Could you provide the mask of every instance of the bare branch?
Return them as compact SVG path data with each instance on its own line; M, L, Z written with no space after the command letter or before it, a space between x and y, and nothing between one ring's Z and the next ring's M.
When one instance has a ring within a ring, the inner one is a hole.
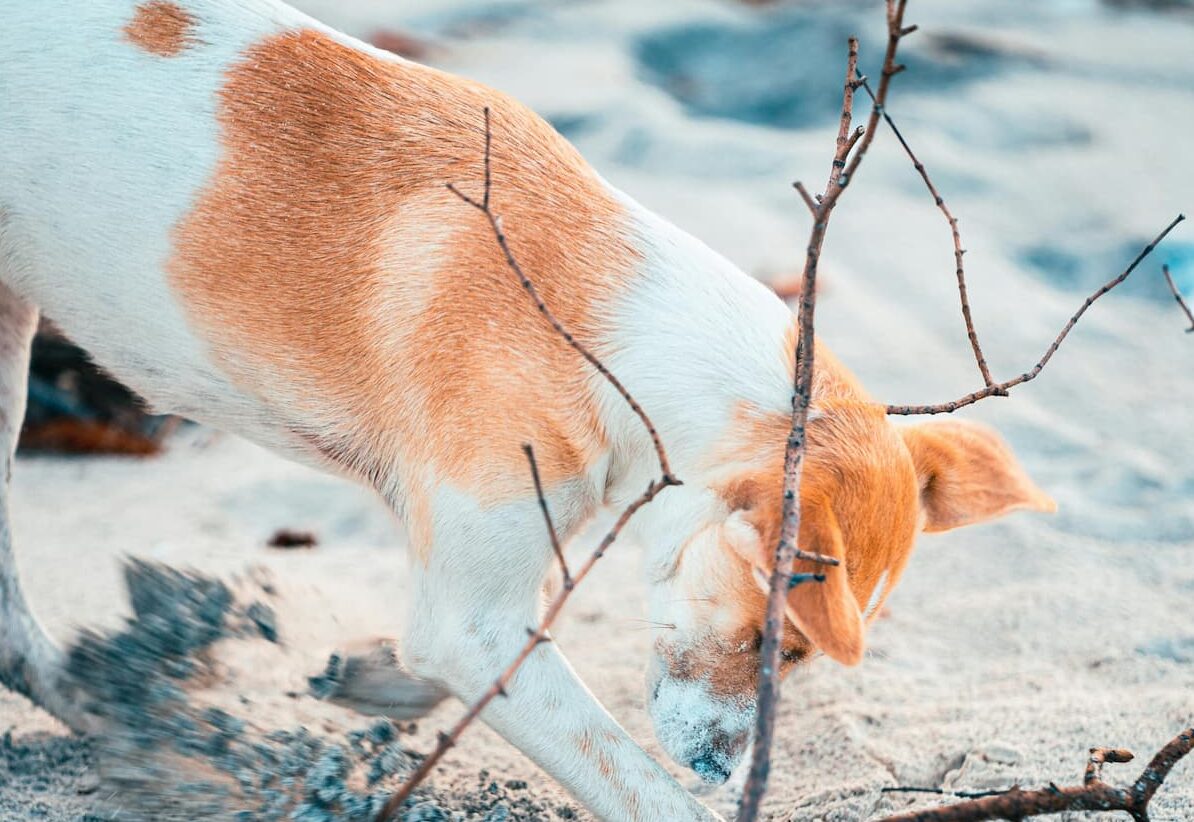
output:
M1129 789L1115 788L1102 780L1103 763L1124 763L1133 760L1133 754L1125 749L1092 748L1085 771L1083 785L1063 788L1053 784L1040 790L1024 791L1017 787L1007 791L933 809L906 813L885 818L880 822L976 822L999 819L1018 819L1067 811L1123 811L1139 822L1148 822L1150 802L1175 765L1194 748L1194 726L1182 732L1157 753L1138 779ZM883 789L889 791L906 789Z
M1170 273L1168 265L1164 264L1162 267L1162 272L1174 298L1180 308L1185 314L1191 325L1186 331L1188 334L1194 332L1194 315L1188 305L1183 298Z
M1186 218L1180 213L1158 236L1143 249L1123 272L1105 284L1088 297L1059 333L1052 343L1032 369L1006 381L991 385L952 401L935 405L907 406L888 405L885 410L891 415L928 415L952 412L991 396L1007 396L1012 388L1035 379L1046 366L1070 332L1091 305L1097 300L1123 282L1171 231Z
M814 206L802 184L796 186L813 216L801 285L791 427L785 451L783 513L775 565L771 574L760 659L756 720L750 770L744 787L738 822L752 822L757 819L767 786L779 689L780 655L787 597L795 584L823 581L823 575L811 574L792 575L796 559L826 565L838 565L836 558L810 554L801 550L797 544L800 522L799 494L814 371L816 280L820 255L832 213L873 139L878 116L878 102L867 127L851 132L854 93L863 81L857 74L858 40L850 37L836 148L825 190ZM878 101L885 99L901 30L905 0L888 0L889 39Z
M424 781L450 748L454 746L464 732L496 697L506 695L506 689L518 669L540 645L551 641L549 631L577 585L584 580L597 562L614 542L634 514L672 484L664 478L651 483L643 494L627 507L575 575L572 587L565 587L549 604L537 628L528 629L528 639L514 660L448 732L440 734L436 747L425 757L416 770L387 802L377 817L377 822L388 822L411 795L415 788Z
M491 134L489 110L485 108L484 193L480 201L467 197L452 184L447 187L466 203L484 214L510 269L518 278L540 312L571 347L579 353L614 387L644 424L652 439L663 475L649 484L644 492L627 506L574 576L570 574L544 495L532 447L524 445L539 503L545 519L553 549L562 568L565 584L548 605L538 626L527 630L528 639L512 662L448 732L440 732L436 746L395 794L389 798L377 817L377 822L388 822L432 771L446 753L495 698L506 695L506 689L520 667L540 645L551 641L549 631L575 589L614 542L632 517L666 488L681 484L672 474L663 444L648 416L624 387L605 366L567 331L545 304L511 251L502 227L501 218L490 208L491 178Z
M574 586L554 523L551 517L541 483L540 476L532 445L528 443L523 445L523 449L528 461L536 494L545 522L553 549L561 569L564 589L569 589Z
M949 791L941 788L906 786L887 786L880 789L882 793L923 793L967 799L979 798L1003 794L1006 790L968 791Z
M1134 760L1134 754L1126 749L1092 748L1084 775L1084 785L1091 785L1102 780L1102 769L1104 764L1108 762L1115 763L1126 763Z
M962 312L969 340L981 375L986 386L991 387L994 382L980 345L971 314L971 308L969 302L963 260L965 250L962 245L957 219L951 212L930 178L924 165L917 157L885 108L879 104L869 85L864 79L862 85L913 163L914 168L919 173L936 205L945 217L951 230L954 246L956 276ZM901 35L916 30L914 26L904 31Z
M665 450L654 424L630 393L605 365L567 330L544 303L532 281L528 278L511 250L499 216L490 208L490 196L492 184L490 173L490 159L491 137L489 107L484 108L485 117L485 173L483 198L478 201L466 195L452 183L446 184L448 189L464 202L481 212L486 218L508 266L517 277L539 311L562 338L600 373L619 394L645 426L652 440L663 476L669 485L682 484L672 473Z

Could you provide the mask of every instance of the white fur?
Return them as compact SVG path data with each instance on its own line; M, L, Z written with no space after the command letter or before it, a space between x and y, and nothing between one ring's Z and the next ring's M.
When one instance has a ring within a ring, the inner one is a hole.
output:
M220 149L215 98L226 71L246 46L272 33L310 23L304 15L273 0L190 0L203 46L183 59L161 59L135 47L121 33L138 5L132 0L0 0L0 211L5 215L0 234L0 278L35 304L107 368L158 408L228 428L278 449L289 442L259 400L240 391L212 364L198 338L190 330L161 270L171 250L171 232L213 173Z
M653 714L653 724L657 740L676 761L691 762L695 756L709 748L711 736L718 733L730 739L741 740L742 749L753 727L756 711L755 699L728 699L718 697L711 692L707 683L697 680L682 680L664 677L656 691L655 701L664 706ZM714 756L718 767L724 768L727 776L739 760L739 756L719 751ZM708 781L716 781L703 774L699 774Z

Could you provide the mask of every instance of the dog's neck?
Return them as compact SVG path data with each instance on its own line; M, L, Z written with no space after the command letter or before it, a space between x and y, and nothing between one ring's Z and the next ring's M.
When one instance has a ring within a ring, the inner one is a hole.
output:
M738 463L758 465L782 456L784 442L783 421L790 416L795 335L793 314L774 293L697 240L633 202L624 201L635 244L642 254L634 284L609 311L610 333L601 353L606 364L623 382L656 425L674 472L686 484L661 496L671 499L644 510L639 535L665 552L721 507L712 488ZM603 395L604 418L610 421L610 440L613 446L607 503L617 506L640 494L648 481L659 476L659 462L642 425L616 393L607 389Z

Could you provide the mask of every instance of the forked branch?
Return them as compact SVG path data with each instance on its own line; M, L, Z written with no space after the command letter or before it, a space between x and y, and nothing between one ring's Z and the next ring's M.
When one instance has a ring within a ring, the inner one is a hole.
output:
M512 662L449 731L440 733L435 747L422 761L417 769L387 801L377 817L377 822L388 822L432 771L447 752L493 700L506 695L506 689L521 666L541 644L552 641L549 631L578 584L585 578L635 514L668 487L682 484L671 472L666 452L654 425L639 404L609 369L564 327L543 301L533 283L524 272L509 246L500 217L491 208L491 150L492 142L489 108L484 109L485 142L483 195L480 200L470 198L451 183L447 187L462 200L482 213L488 222L508 267L517 277L537 308L556 332L613 386L643 423L653 442L662 476L651 482L640 496L627 506L581 567L572 574L568 568L541 483L533 448L528 444L524 446L538 503L543 514L550 541L561 568L564 582L559 592L547 606L537 627L527 629L528 639Z
M886 409L889 415L928 415L952 412L991 396L1007 396L1012 388L1035 379L1046 366L1070 332L1094 302L1121 284L1174 228L1186 218L1179 213L1172 221L1155 239L1145 246L1123 272L1106 283L1088 297L1066 324L1036 364L1029 370L1011 379L991 385L949 402L933 405L889 405Z
M1000 819L1019 819L1068 811L1120 811L1128 813L1137 822L1146 822L1149 818L1149 804L1175 765L1194 748L1194 726L1183 731L1158 752L1133 784L1126 788L1115 788L1102 779L1102 769L1105 763L1124 763L1133 760L1132 753L1123 749L1091 748L1082 785L1062 788L1052 784L1040 790L1025 791L1018 788L984 797L923 811L916 811L884 818L881 822L977 822Z

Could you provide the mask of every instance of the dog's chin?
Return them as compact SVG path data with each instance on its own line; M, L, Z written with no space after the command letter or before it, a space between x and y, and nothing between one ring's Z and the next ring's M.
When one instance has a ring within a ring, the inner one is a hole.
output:
M665 678L655 684L649 704L657 739L663 748L676 763L691 770L706 784L714 786L725 783L743 756L754 717L753 704L736 703L711 696L700 683L678 681Z

